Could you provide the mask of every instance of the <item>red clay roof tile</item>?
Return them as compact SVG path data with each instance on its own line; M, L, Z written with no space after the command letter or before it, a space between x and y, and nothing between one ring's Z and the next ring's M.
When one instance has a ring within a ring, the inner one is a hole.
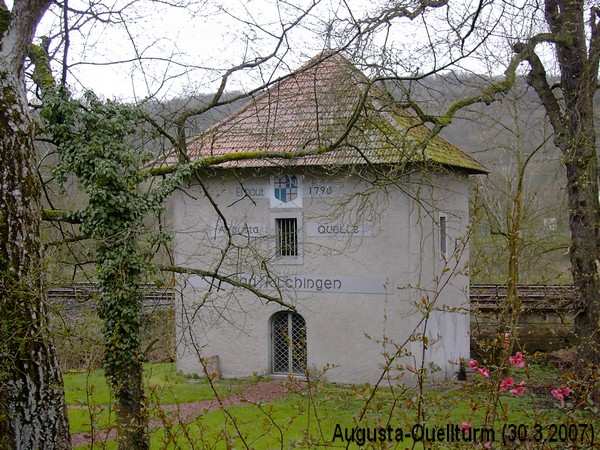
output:
M430 163L463 169L470 173L488 173L486 168L461 150L438 136L433 137L423 146L428 134L427 128L411 114L397 106L390 94L374 84L348 60L337 52L324 52L306 63L288 77L261 92L232 114L188 142L188 155L191 162L206 157L249 152L288 153L296 155L307 151L309 156L287 159L259 158L222 163L226 167L265 167L277 165L298 166L322 166L358 164L415 163ZM173 153L162 162L171 165L177 164L177 156Z

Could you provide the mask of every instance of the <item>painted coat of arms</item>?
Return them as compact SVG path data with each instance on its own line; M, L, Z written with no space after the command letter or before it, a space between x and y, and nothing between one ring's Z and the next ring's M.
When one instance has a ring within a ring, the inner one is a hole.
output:
M296 175L290 176L286 175L281 177L277 176L274 177L274 195L276 199L280 201L285 203L290 202L294 200L298 197L298 180Z

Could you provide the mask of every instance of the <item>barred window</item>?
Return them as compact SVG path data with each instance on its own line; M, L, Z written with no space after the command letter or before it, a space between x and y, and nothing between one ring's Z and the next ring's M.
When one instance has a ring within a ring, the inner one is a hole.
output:
M277 374L292 374L301 375L305 374L307 363L306 340L306 324L304 318L299 314L288 312L275 313L271 321L272 343L272 373Z
M277 254L280 256L299 256L298 245L298 224L296 218L275 218L276 226Z

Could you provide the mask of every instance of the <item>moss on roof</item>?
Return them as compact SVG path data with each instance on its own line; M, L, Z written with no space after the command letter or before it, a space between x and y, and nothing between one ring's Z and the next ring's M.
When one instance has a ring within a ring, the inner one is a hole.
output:
M192 162L208 156L226 155L259 151L270 157L234 161L223 164L228 167L266 167L274 165L312 166L319 165L425 163L462 169L470 173L488 173L487 169L460 149L438 136L429 137L429 131L416 117L398 106L390 94L379 86L375 85L346 58L335 52L324 52L306 63L292 74L255 96L241 108L188 143L188 156ZM273 160L273 155L285 153L299 158ZM177 164L177 157L173 155L167 158L167 164Z

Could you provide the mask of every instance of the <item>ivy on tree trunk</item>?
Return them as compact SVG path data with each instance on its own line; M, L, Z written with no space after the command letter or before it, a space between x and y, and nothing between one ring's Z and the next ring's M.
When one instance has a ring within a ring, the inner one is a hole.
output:
M103 102L91 93L87 93L81 103L72 99L64 88L46 91L44 98L44 108L41 113L47 124L46 130L54 139L61 160L56 175L63 180L73 174L86 192L89 200L86 209L80 212L82 232L93 240L96 254L96 271L99 284L99 314L102 319L105 351L105 373L116 399L119 450L142 450L150 448L147 430L146 402L143 384L143 359L141 344L142 297L140 287L143 275L150 270L151 255L143 250L140 240L146 214L152 210L157 203L149 201L137 187L146 175L140 169L143 160L126 138L135 132L139 117L136 108L109 101Z

